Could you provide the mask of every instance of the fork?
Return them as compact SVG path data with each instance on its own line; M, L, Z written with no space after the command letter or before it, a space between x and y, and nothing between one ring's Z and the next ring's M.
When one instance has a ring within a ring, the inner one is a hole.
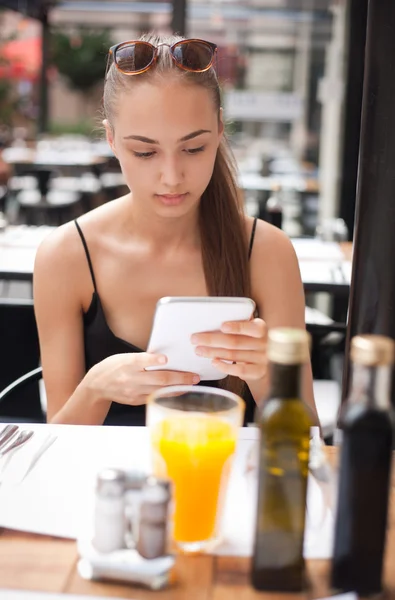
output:
M8 425L2 429L0 433L0 450L15 436L19 428L15 425Z
M31 430L26 430L21 432L20 432L14 442L13 442L8 446L4 449L0 451L0 458L2 457L11 451L21 447L23 445L33 436L34 432Z

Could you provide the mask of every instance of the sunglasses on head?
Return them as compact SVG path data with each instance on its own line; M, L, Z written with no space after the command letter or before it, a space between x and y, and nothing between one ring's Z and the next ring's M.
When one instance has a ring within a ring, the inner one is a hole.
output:
M162 43L155 47L151 43L143 41L129 41L120 43L115 45L110 48L107 72L112 58L117 69L122 73L126 75L137 75L145 72L155 64L158 54L158 48L162 46L167 46L174 63L180 68L187 71L199 73L207 71L213 64L217 49L216 44L198 39L185 39L171 45Z

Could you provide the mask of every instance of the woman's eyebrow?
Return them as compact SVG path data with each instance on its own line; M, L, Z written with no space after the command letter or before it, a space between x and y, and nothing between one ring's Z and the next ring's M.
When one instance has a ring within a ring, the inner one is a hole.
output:
M159 144L159 141L154 140L143 136L135 135L131 135L127 136L124 136L123 140L124 139L131 139L139 141L150 144Z
M124 139L132 139L138 141L150 144L155 144L159 145L159 141L153 139L138 135L130 135L128 136L124 136ZM178 142L184 142L195 138L205 133L211 133L211 130L200 129L185 136L181 138Z
M190 140L199 136L205 133L211 133L211 130L208 130L200 129L185 136L178 140L180 142L184 142Z

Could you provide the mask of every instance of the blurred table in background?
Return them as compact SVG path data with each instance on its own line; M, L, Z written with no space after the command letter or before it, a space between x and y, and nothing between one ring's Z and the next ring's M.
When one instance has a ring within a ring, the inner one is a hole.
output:
M311 192L318 193L318 179L296 174L272 174L268 176L263 176L257 173L251 173L245 172L238 175L238 183L240 188L246 191L272 191L277 185L283 190L294 190L298 192Z
M292 242L299 260L302 279L306 291L325 291L343 295L348 293L351 279L351 245L346 244L340 245L333 242L325 242L315 239L294 238ZM46 226L39 227L29 226L10 226L0 232L0 279L27 281L32 280L35 254L39 244L54 228Z
M349 292L351 281L352 259L352 243L325 242L317 238L291 238L298 259L303 283L306 292L326 292L337 295L347 296Z

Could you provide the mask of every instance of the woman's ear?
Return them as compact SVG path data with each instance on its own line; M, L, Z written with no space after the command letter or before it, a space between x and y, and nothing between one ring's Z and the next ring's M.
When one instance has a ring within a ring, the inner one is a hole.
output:
M102 123L105 128L107 141L113 152L116 157L116 155L114 140L113 131L107 119L104 119Z

